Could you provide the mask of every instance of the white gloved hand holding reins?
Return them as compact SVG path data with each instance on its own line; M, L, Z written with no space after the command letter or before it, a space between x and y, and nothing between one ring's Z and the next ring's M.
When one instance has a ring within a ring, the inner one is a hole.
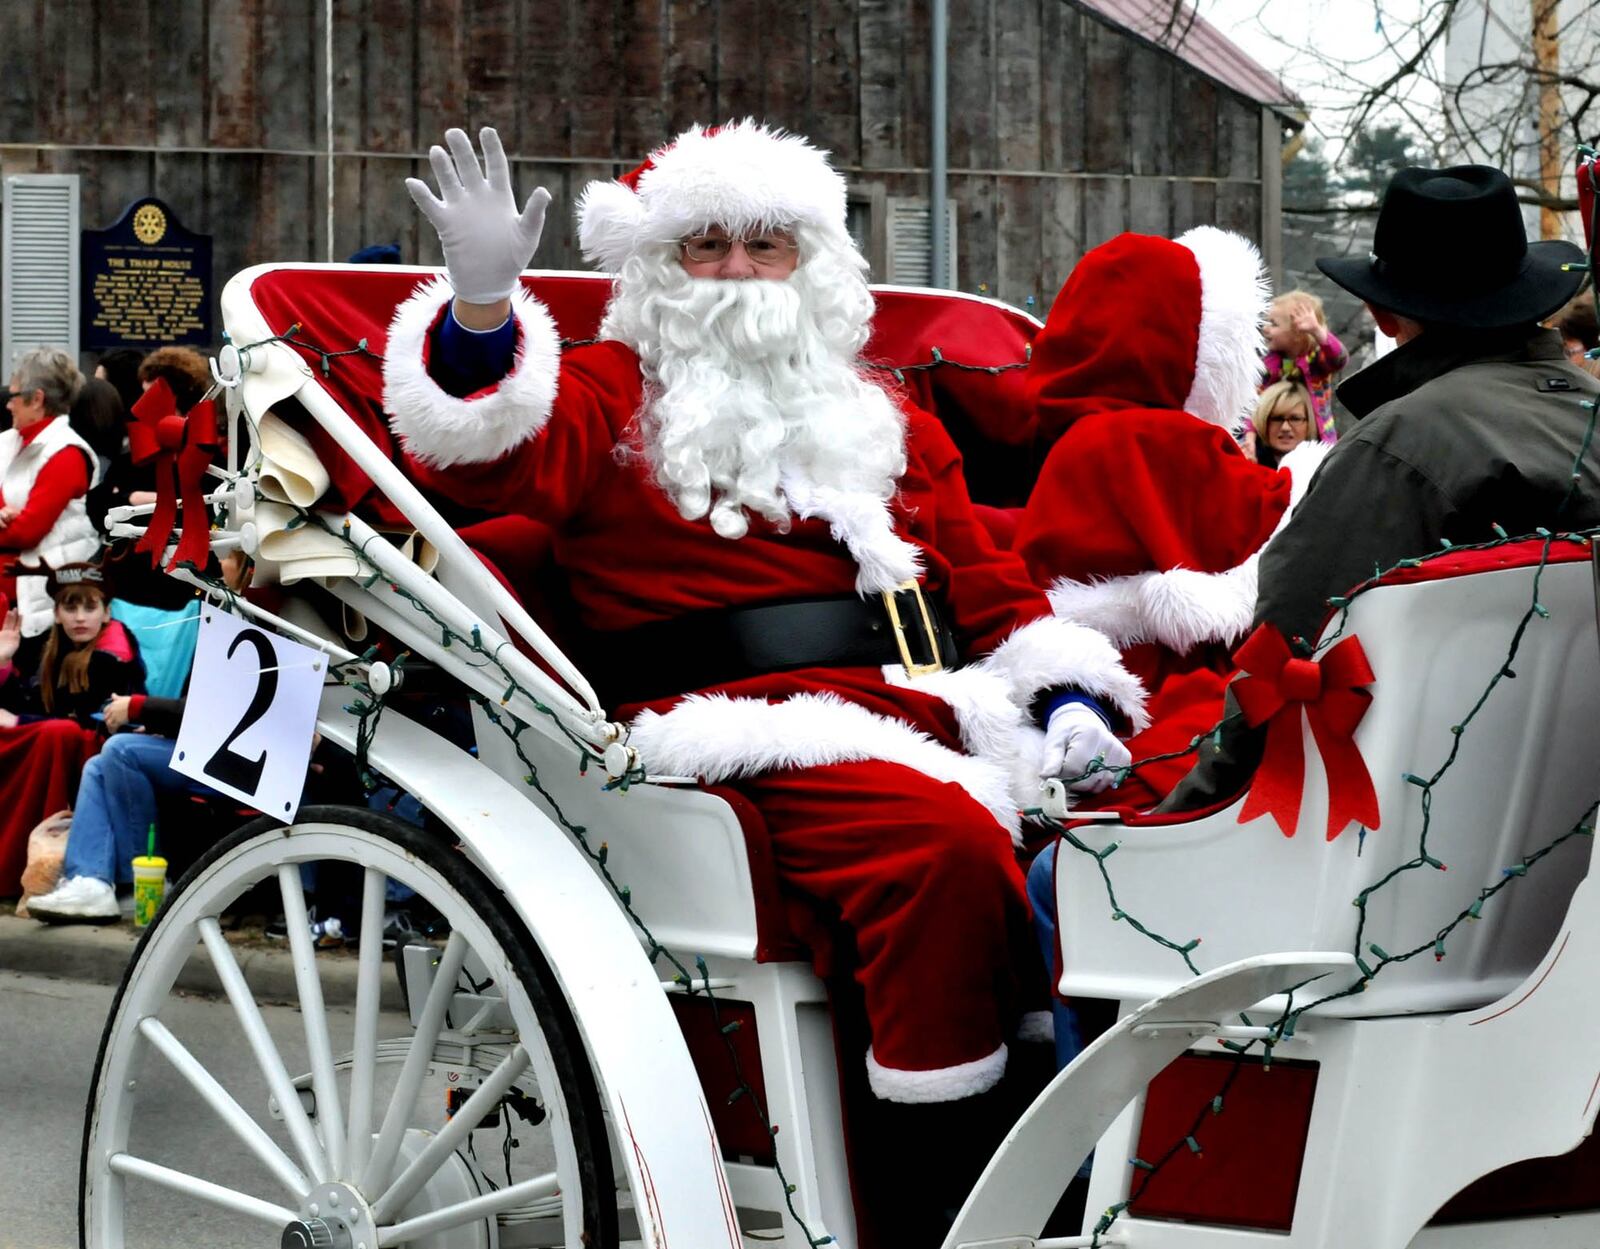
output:
M1081 703L1069 703L1056 709L1049 717L1039 774L1046 779L1059 777L1073 792L1098 793L1119 783L1121 775L1113 769L1128 767L1132 760L1131 752L1114 734L1095 710ZM1101 767L1090 772L1091 762L1101 760Z
M430 162L440 190L437 196L422 179L406 178L407 190L440 237L449 278L457 298L470 304L493 304L510 296L517 286L521 272L529 266L541 236L550 194L542 186L533 190L519 214L512 190L509 164L496 130L487 126L479 132L484 159L482 168L468 136L459 128L448 129L445 136L449 151L436 145L430 149Z

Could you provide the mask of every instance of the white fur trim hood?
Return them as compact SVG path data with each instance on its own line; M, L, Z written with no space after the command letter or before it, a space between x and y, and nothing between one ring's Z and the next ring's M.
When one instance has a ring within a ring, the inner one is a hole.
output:
M1062 578L1048 590L1056 616L1103 632L1118 649L1153 641L1182 654L1204 643L1234 644L1248 634L1254 622L1260 556L1267 543L1235 567L1214 574L1182 568L1081 582ZM1306 441L1283 458L1279 469L1291 475L1291 499L1268 542L1284 528L1330 448L1324 444Z
M383 368L385 409L390 415L391 429L422 462L436 468L498 460L543 428L554 406L560 357L560 338L552 318L544 306L520 287L512 294L512 314L519 324L519 344L512 369L493 392L470 400L449 395L428 375L423 348L428 334L455 292L443 276L420 286L397 310L390 326Z
M890 1068L879 1064L870 1045L865 1056L870 1091L881 1100L905 1103L932 1103L953 1101L987 1092L1000 1082L1007 1066L1008 1050L1004 1044L988 1055L969 1062L945 1068L917 1071Z
M1242 236L1210 226L1198 226L1179 236L1176 242L1192 252L1200 271L1202 305L1194 380L1183 405L1185 411L1231 432L1238 428L1254 400L1262 355L1261 329L1270 296L1262 260L1257 248Z
M720 225L736 236L758 228L804 224L846 241L846 182L828 163L827 154L802 138L746 118L708 130L696 124L663 148L653 152L634 189L619 180L591 182L582 193L577 210L580 246L586 259L614 272L644 246L672 243L709 225Z

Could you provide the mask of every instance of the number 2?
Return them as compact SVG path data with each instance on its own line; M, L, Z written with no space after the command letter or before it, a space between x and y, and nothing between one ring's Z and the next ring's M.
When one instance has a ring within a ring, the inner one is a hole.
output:
M238 790L254 793L259 783L267 758L265 749L255 761L248 759L230 749L234 742L264 715L271 705L276 694L278 683L275 651L266 634L257 629L245 629L236 635L227 652L227 658L231 659L241 643L248 642L256 648L258 663L257 685L251 701L239 723L202 768L205 773Z

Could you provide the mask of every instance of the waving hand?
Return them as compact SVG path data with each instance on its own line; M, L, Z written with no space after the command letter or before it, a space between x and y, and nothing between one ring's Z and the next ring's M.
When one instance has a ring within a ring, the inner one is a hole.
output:
M407 190L439 235L450 280L458 299L471 304L493 304L510 296L522 271L528 267L540 239L550 195L542 186L533 190L519 214L512 189L509 165L496 129L485 127L479 134L484 159L482 167L467 135L456 127L445 132L449 151L436 145L430 149L430 161L439 190L437 196L424 180L407 178Z

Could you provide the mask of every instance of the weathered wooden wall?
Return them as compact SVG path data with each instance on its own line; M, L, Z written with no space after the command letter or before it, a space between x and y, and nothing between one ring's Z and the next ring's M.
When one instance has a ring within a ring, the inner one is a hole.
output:
M928 151L928 18L923 0L333 0L333 124L335 215L331 255L340 259L362 245L399 239L406 260L437 262L436 242L420 227L400 180L426 168L424 153L448 125L498 125L516 162L519 186L543 182L567 206L585 181L630 168L648 148L691 120L753 115L804 133L832 151L853 182L895 195L926 195ZM152 193L170 201L187 227L214 234L217 280L260 260L326 258L327 180L323 0L8 0L0 11L0 170L81 174L83 225L106 226L132 198ZM1168 234L1207 221L1260 235L1262 110L1064 0L951 0L949 161L959 216L959 285L1043 307L1082 252L1125 228ZM579 267L570 212L555 211L537 262L550 267Z

